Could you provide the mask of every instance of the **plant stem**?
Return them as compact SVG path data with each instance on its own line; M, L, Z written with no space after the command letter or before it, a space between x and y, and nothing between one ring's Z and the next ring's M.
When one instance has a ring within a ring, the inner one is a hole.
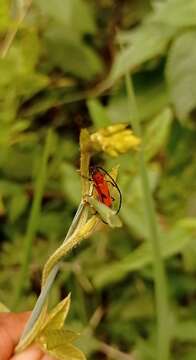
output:
M41 292L38 298L31 315L24 329L20 339L19 346L21 345L33 330L34 327L45 307L48 295L53 284L56 276L59 270L61 263L60 259L54 266L48 275L45 281L42 273L42 286ZM63 244L67 242L74 232L78 230L86 223L88 216L88 209L85 202L84 203L83 198L88 190L88 182L84 181L86 178L81 177L83 193L82 199L69 229L63 242ZM82 130L80 138L81 154L81 158L80 171L86 175L84 176L88 176L89 163L90 159L90 155L88 151L89 138L89 134L86 130ZM48 261L44 268L47 266ZM43 269L43 274L45 272Z
M170 338L168 326L169 306L168 300L167 279L163 260L161 256L160 243L154 203L150 189L144 153L144 147L142 141L139 153L139 161L142 187L143 189L144 203L147 221L148 221L149 232L151 240L154 260L155 291L156 300L157 322L157 353L156 360L169 360L170 344ZM134 115L130 116L133 129L138 136L142 139L142 134L139 116L133 85L132 80L129 74L126 74L126 86L129 110Z
M35 189L35 195L33 201L30 215L27 227L26 235L24 241L24 245L22 262L20 271L19 276L19 281L18 281L15 293L13 297L13 308L17 307L19 300L23 290L28 271L28 265L29 263L33 240L36 233L37 227L39 222L39 218L42 198L46 179L47 165L50 152L51 145L52 133L49 129L47 136L45 144L43 153L40 164L40 171L38 176L36 180Z
M35 323L39 317L45 302L52 286L54 282L56 276L59 270L61 263L62 262L58 262L54 267L50 273L46 281L44 286L42 287L41 292L37 300L30 317L27 322L24 329L20 339L21 342L27 335L33 327ZM78 224L81 217L81 215L84 210L84 204L85 203L81 202L75 215L71 225L69 229L65 238L64 242L72 235L76 228L77 224Z

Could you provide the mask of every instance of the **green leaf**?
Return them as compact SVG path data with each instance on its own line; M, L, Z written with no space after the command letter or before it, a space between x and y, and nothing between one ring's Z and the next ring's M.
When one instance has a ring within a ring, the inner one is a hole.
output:
M63 70L66 74L70 74L74 75L83 79L89 80L98 74L102 72L102 63L99 57L90 46L86 45L85 42L69 33L68 34L60 27L56 27L52 26L54 27L50 27L45 35L45 40L47 49L47 53L50 60L50 67L54 66Z
M153 315L155 311L152 297L147 293L143 292L140 296L139 294L135 297L129 300L126 304L126 306L124 301L117 303L113 307L111 306L108 312L108 316L109 320L114 319L114 321L119 314L120 314L120 318L124 321L132 321L136 319L149 318Z
M122 226L122 224L119 217L115 214L117 213L111 209L110 208L94 198L95 197L90 197L89 196L88 201L93 208L97 211L103 221L113 228Z
M5 85L9 83L16 86L18 89L22 83L24 77L28 76L34 69L38 61L39 56L40 52L40 43L38 35L36 31L31 30L27 30L24 33L22 42L14 42L7 55L6 59L0 59L0 70L1 74L0 81L0 86ZM13 84L13 80L18 81L18 83Z
M21 71L25 71L29 73L34 69L38 61L40 53L41 47L39 35L35 29L29 29L24 32L23 36L23 40L22 42L14 43L10 51L14 51L13 50L17 51L21 53L21 58L22 62L21 65L18 61L18 66L20 65ZM33 52L32 50L33 47Z
M175 29L162 24L157 25L155 24L145 24L130 32L129 36L129 40L130 44L122 49L117 55L108 78L102 86L105 87L111 86L122 76L128 72L126 71L134 72L140 66L147 61L155 58L162 55L166 52L167 45L175 33Z
M196 0L190 0L187 5L187 0L169 0L165 2L156 4L155 3L154 10L137 29L125 33L125 35L120 35L120 42L128 44L120 51L115 60L110 75L102 85L103 89L111 86L123 75L127 73L127 71L134 72L143 64L147 61L162 56L166 52L168 44L176 35L178 30L185 26L194 26L196 23Z
M38 72L35 72L35 68L37 64L40 52L40 42L36 31L32 30L26 29L22 38L23 41L14 41L5 59L0 59L0 105L1 119L5 123L10 123L15 120L18 108L21 102L21 98L26 99L33 95L47 86L49 81L46 75L43 75Z
M46 332L44 331L61 329L63 326L69 310L70 304L70 294L58 304L56 306L49 314L46 321L43 326L41 332L41 333L45 333Z
M105 267L102 267L101 271L93 276L93 282L96 287L101 288L111 283L114 283L119 281L131 272L136 271L141 269L145 266L151 264L153 261L153 255L151 247L148 241L140 246L122 260L109 265L105 265ZM162 256L167 258L172 256L180 252L193 240L193 236L188 234L186 230L177 223L173 230L170 233L162 235L161 250Z
M123 221L126 225L131 233L131 234L135 234L138 238L143 239L149 239L149 230L148 225L146 219L146 215L145 210L143 204L143 195L141 187L141 180L139 175L134 176L131 180L131 173L127 173L124 177L125 183L123 189L123 202L121 212L120 210L120 215ZM154 192L158 184L160 176L160 168L157 164L153 164L148 167L148 177L150 185L151 191Z
M161 1L153 3L154 9L154 13L151 18L152 22L153 20L157 22L163 23L174 26L180 27L184 27L195 26L196 24L196 0L166 0L168 1L161 2Z
M139 113L141 121L148 120L155 116L165 108L169 104L169 99L167 90L165 82L162 78L155 79L156 74L152 73L149 77L145 77L143 81L139 83L138 87L136 81L136 95ZM112 122L127 122L128 117L133 118L134 115L129 106L126 95L121 92L118 94L114 94L111 98L107 107L107 111L108 115Z
M196 322L193 320L188 320L190 321L178 322L174 325L173 335L176 339L184 342L186 341L191 342L195 342L196 340Z
M145 155L147 159L148 160L149 160L155 156L165 145L168 139L170 131L171 124L173 116L172 112L170 108L166 108L156 117L147 125L147 128L144 137L143 142L144 140Z
M6 30L7 30L10 20L9 7L9 2L6 0L1 0L0 13L0 32L2 32Z
M65 344L67 345L62 345L57 347L53 350L51 350L50 349L49 354L55 357L55 359L62 360L85 360L86 358L84 354L77 348L71 344Z
M53 356L57 359L62 360L84 360L85 358L84 354L70 343L75 340L78 336L78 334L72 331L63 329L63 325L66 317L69 310L70 304L70 294L65 299L58 304L50 313L39 334L37 337L36 341L40 344L44 351Z
M169 53L166 68L166 76L171 96L171 100L175 108L176 113L179 119L184 125L195 126L195 119L196 97L196 31L189 31L179 36L172 46Z
M24 135L24 131L28 129L30 125L30 122L25 120L19 119L18 120L16 123L2 123L1 127L0 140L0 146L4 146L6 147L11 144L20 141L20 139L28 138L32 136L32 133L25 133Z
M103 105L101 105L100 101L96 99L89 99L87 102L87 106L92 120L96 129L109 126L111 123L110 119L107 114L106 110Z
M13 196L9 205L9 213L10 221L12 222L16 221L19 217L24 211L25 210L28 203L28 198L24 191L23 193L22 191L17 193Z
M46 88L49 84L49 78L45 75L39 74L41 73L30 72L23 80L22 86L20 92L20 93L23 97L24 100L26 100L30 98L37 93L42 90Z
M41 342L43 339L43 343L45 342L47 345L47 349L49 350L53 350L58 347L64 345L65 345L70 342L72 342L78 338L79 334L75 333L74 331L62 329L58 329L60 330L48 330L44 331L44 335L41 336Z
M51 1L43 0L35 0L38 7L42 12L44 16L48 16L53 19L58 23L69 29L72 33L75 31L82 34L87 33L94 33L96 29L90 6L87 1L81 0L49 0Z

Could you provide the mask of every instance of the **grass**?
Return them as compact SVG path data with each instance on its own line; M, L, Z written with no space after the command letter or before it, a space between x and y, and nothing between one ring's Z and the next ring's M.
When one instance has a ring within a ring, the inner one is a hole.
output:
M148 224L150 238L152 243L154 272L155 292L156 303L157 323L157 351L156 360L169 360L170 344L170 338L168 326L169 306L168 299L167 280L163 257L161 257L160 242L154 203L150 189L144 153L145 151L141 140L141 144L138 157L139 157L139 161L141 181L145 211ZM134 113L134 116L131 124L136 135L138 135L142 140L142 133L136 99L132 80L129 74L126 74L126 86L129 109Z

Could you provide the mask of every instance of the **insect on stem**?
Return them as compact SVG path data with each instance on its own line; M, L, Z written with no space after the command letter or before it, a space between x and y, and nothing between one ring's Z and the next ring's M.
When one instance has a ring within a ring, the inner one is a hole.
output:
M91 176L88 181L92 181L97 193L99 201L105 205L111 208L112 204L115 199L111 196L110 191L108 184L110 184L117 189L119 196L119 200L118 209L116 210L116 214L118 214L120 210L122 202L122 195L120 190L116 182L113 178L106 170L99 166L91 166L90 168L90 172ZM106 175L109 179L108 181L106 177Z

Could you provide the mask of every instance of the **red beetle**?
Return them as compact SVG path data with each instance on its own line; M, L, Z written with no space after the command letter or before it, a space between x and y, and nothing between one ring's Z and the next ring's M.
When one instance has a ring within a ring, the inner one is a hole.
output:
M115 181L109 173L101 167L97 166L93 166L91 167L90 168L90 172L92 179L89 179L94 182L94 186L97 192L99 201L109 207L112 207L112 203L115 199L111 196L110 191L108 184L109 183L114 187L116 188L119 194L119 203L118 208L116 212L116 215L120 210L122 201L122 197L121 192L118 186ZM106 180L108 176L109 180Z

